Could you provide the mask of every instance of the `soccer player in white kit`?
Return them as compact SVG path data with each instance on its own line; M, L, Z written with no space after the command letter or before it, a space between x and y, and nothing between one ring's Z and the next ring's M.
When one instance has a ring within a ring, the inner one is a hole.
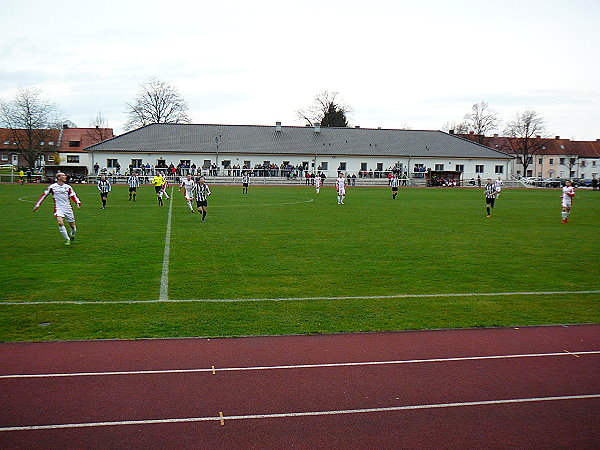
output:
M320 192L321 182L321 178L322 177L318 176L316 177L315 178L315 185L316 193L318 194Z
M495 182L496 199L500 197L499 196L501 192L503 184L503 183L500 177L499 176Z
M196 185L195 181L193 180L191 175L189 173L186 178L181 183L178 191L179 193L183 187L184 189L184 196L188 205L190 209L191 213L194 213L192 202L194 197L193 191Z
M60 233L66 240L65 245L70 245L75 238L76 231L76 227L74 215L70 200L72 199L76 204L79 209L81 202L70 185L66 184L66 176L63 172L56 173L56 182L50 185L44 192L35 205L33 211L36 212L46 197L51 193L54 200L54 216L56 217ZM65 220L69 223L71 230L70 237L67 231L64 222Z
M562 201L562 218L561 223L568 223L568 219L572 205L572 199L575 195L575 191L570 180L567 180L565 184L566 184L562 189L562 193L561 197Z
M346 181L342 173L340 172L337 179L336 180L336 187L338 202L338 204L344 204L345 193L346 185Z

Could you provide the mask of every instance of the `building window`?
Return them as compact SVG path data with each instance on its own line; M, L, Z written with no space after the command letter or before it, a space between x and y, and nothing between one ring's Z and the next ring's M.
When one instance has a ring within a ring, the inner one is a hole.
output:
M191 164L191 160L180 160L180 163L182 167L189 167Z
M520 157L517 157L517 163L519 164L523 164L523 160L522 157L518 156Z
M107 168L116 168L118 164L118 160L116 159L107 159Z
M321 170L328 170L328 162L326 161L324 161L320 163Z
M560 165L564 165L565 163L565 158L559 158L559 163Z
M532 164L533 162L533 157L531 156L527 158L527 162L528 164Z
M538 164L543 164L543 158L538 158Z
M2 154L1 156L1 160L4 161L8 161L8 159L9 159L7 154Z
M204 168L210 168L210 167L212 163L212 161L210 160L204 160L203 167Z
M79 163L79 155L67 155L67 163Z
M10 143L10 141L8 140L6 140L2 143L5 145L9 145Z
M251 161L249 160L245 160L244 163L244 167L246 168L250 168L251 166ZM307 165L308 167L308 163L306 163Z
M460 164L462 165L457 164L455 167L455 171L460 172L464 172L464 165Z
M542 172L538 172L537 175L538 178L541 178L542 176Z
M575 165L576 163L576 158L570 158L570 165Z
M592 167L594 167L595 169L596 165L596 161L592 161Z
M581 162L581 167L585 167L586 165L586 161L584 160L582 161Z
M347 163L345 162L340 162L339 165L338 170L343 171L348 170L346 169L347 167Z
M475 173L484 173L484 165L476 165L475 168Z
M554 159L552 158L549 159L549 164L552 165L554 165Z
M527 170L527 175L525 176L530 177L534 176L533 175L533 174L532 170Z
M142 159L132 159L131 162L132 160L131 164L132 168L141 168L142 166Z
M444 169L444 164L435 164L435 171L443 171Z
M69 141L69 147L80 147L80 141Z
M495 173L498 174L503 174L503 167L505 166L501 165L496 165L495 168Z
M47 158L48 162L53 162L54 160L54 153L49 153L48 155L47 153Z
M575 171L570 171L570 178L576 177L575 176Z
M586 174L582 173L580 174L580 178L585 179L585 175Z
M361 163L361 169L359 170L363 171L367 171L368 169L368 163Z

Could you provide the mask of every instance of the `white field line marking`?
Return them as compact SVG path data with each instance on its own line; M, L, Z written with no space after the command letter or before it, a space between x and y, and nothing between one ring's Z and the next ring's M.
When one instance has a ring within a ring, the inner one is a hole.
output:
M0 432L42 430L47 430L73 428L86 428L108 426L137 425L216 421L222 422L229 420L270 419L336 415L367 413L377 413L399 411L422 410L428 409L494 405L515 404L552 401L578 400L600 398L600 394L579 395L509 399L433 404L358 409L298 412L285 413L220 416L161 419L135 420L125 421L74 423L66 424L0 427Z
M169 280L168 276L169 268L170 246L171 232L171 223L173 203L173 187L171 187L171 193L170 197L169 208L166 231L165 240L165 246L164 251L162 272L161 276L160 289L159 300L164 301L168 300L168 290Z
M540 291L518 292L473 293L450 293L428 294L406 294L384 295L367 296L311 297L270 298L208 299L173 299L135 300L93 301L44 301L22 302L4 302L0 301L0 306L5 305L37 305L60 304L75 304L79 305L88 304L124 304L173 302L171 303L186 302L243 302L278 301L330 300L391 299L416 298L433 298L456 297L502 296L531 295L553 295L576 294L599 294L600 290L582 290L580 291Z
M269 206L290 205L313 202L315 200L312 198L308 198L304 200L286 202L268 203L239 204L211 205L211 209L214 208L245 207L258 207ZM27 200L28 197L36 197L33 195L27 195L18 198L19 201L26 202L35 203L37 200ZM132 206L128 204L111 204L111 208L118 207L126 207L131 208ZM135 208L155 208L155 205L136 205ZM176 205L175 208L188 208L188 205ZM173 186L171 191L173 193Z
M589 355L600 354L600 351L583 351L579 352L566 352L530 354L496 355L422 359L386 361L349 362L335 363L309 364L292 365L216 368L212 365L211 368L187 369L177 369L130 371L94 372L64 373L0 375L0 379L43 378L72 377L97 376L136 375L159 374L198 373L234 372L249 371L319 368L346 367L411 364L465 361L488 360L520 358L545 357L559 357L581 355Z

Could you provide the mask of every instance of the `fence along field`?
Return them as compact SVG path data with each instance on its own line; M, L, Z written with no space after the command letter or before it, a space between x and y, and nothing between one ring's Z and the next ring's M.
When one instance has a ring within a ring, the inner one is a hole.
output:
M104 337L201 336L350 331L390 329L598 322L599 298L598 290L600 246L597 237L599 212L597 192L578 190L570 224L560 225L559 190L504 190L491 219L486 219L481 189L403 189L394 201L388 188L350 188L344 205L337 206L333 187L326 187L317 195L312 187L252 187L244 197L239 186L214 186L206 224L189 212L181 194L173 195L167 297L171 300L219 299L330 298L280 302L113 304L83 305L0 305L1 340ZM64 248L52 215L50 198L35 215L31 210L44 185L0 186L0 213L8 251L1 262L5 280L1 302L107 301L156 300L160 297L169 204L158 208L152 186L140 187L137 203L129 202L126 186L115 186L103 211L95 186L74 186L85 205L75 212L78 224L78 237L72 248ZM568 294L389 298L395 295L414 295L512 292L572 292Z

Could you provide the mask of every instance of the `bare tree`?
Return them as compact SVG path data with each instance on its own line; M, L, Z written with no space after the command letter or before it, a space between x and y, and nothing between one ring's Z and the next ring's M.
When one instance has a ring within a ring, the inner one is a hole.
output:
M467 134L469 130L468 126L465 121L461 122L450 121L445 123L442 127L442 131L448 132L449 133L451 131L456 134Z
M311 126L317 123L323 126L327 126L348 127L347 117L352 111L352 109L337 99L339 92L330 92L326 90L315 96L314 102L308 108L298 110L297 115L300 119L304 120Z
M113 137L112 133L109 130L109 126L107 121L100 111L95 118L90 121L90 125L91 129L86 133L86 137L93 143L97 143Z
M496 112L489 108L488 104L482 100L480 103L477 103L472 106L472 112L465 115L464 118L464 122L468 129L473 132L476 137L478 142L482 144L485 138L486 133L494 130L498 127L499 120Z
M125 125L128 130L154 123L191 123L188 114L188 107L187 103L179 93L177 89L155 78L152 78L146 82L141 84L140 91L132 104L127 103L129 119Z
M45 153L56 153L58 143L56 142L57 132L52 124L60 123L58 106L42 98L39 90L32 88L20 88L12 101L6 102L0 101L0 120L3 126L11 130L13 139L17 144L17 150L27 162L29 168L33 168L40 157ZM53 145L48 144L55 141Z
M512 152L522 160L523 168L523 175L526 176L528 166L533 163L533 158L536 154L547 142L545 123L542 117L535 110L527 110L521 113L517 113L515 119L507 124L505 131L507 138L508 150Z

